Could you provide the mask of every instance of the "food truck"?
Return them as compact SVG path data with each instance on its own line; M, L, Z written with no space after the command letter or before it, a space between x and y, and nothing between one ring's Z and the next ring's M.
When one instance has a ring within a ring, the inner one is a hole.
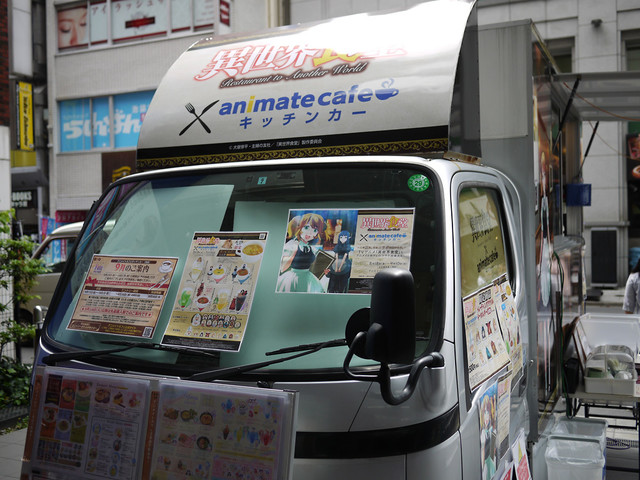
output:
M537 443L559 394L558 339L563 299L561 265L574 265L573 248L554 248L554 240L570 232L580 208L562 204L563 175L579 167L579 150L568 139L560 153L554 140L567 129L564 89L553 95L553 65L530 22L478 28L474 2L433 1L401 11L347 17L253 33L205 38L191 46L168 71L157 90L144 120L137 150L138 173L113 182L91 209L50 305L39 344L23 473L28 478L188 478L342 479L497 478L515 467L536 474Z

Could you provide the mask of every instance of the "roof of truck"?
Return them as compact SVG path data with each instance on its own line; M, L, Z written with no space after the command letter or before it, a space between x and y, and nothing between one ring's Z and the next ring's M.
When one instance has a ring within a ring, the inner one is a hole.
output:
M448 149L450 119L456 73L464 33L475 1L456 2L436 0L407 9L383 14L359 14L306 25L296 25L250 34L204 38L181 55L162 80L146 113L138 143L138 169L246 160L354 154L382 154L442 152Z

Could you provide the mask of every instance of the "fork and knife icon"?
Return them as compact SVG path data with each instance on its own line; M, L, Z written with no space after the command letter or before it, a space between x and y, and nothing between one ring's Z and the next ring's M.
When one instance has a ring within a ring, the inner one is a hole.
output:
M207 125L201 118L206 112L216 104L217 104L219 100L216 100L205 107L200 114L197 113L194 106L190 103L186 103L185 107L189 113L193 114L196 118L192 121L185 127L183 129L179 134L179 136L183 135L195 122L199 122L207 133L211 133L210 129Z

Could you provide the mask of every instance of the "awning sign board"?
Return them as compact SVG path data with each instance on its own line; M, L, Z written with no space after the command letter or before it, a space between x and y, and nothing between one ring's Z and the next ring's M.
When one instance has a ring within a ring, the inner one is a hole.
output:
M420 153L447 150L450 112L456 68L463 36L473 3L433 1L402 11L385 14L365 14L338 18L316 24L287 27L246 36L223 36L202 39L181 55L162 80L146 115L138 145L138 165L140 169L244 160L356 154Z

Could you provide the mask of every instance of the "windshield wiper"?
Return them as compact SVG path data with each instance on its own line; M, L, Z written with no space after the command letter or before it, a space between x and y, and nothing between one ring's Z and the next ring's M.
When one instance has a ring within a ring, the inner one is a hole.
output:
M327 341L288 347L265 353L269 356L285 353L300 352L293 355L256 363L201 372L181 378L185 380L202 381L211 381L225 378L311 354L325 348L347 345L345 338ZM154 343L132 341L107 340L100 342L109 345L116 345L117 348L53 353L43 358L43 363L50 366L54 365L59 362L73 360L81 360L124 351L135 348L144 348L179 353L191 353L203 356L219 357L219 352L208 352L203 350L181 347L177 347Z
M105 340L100 343L111 345L115 345L119 347L99 350L88 350L64 352L52 353L42 359L43 363L50 366L54 365L59 362L73 360L82 360L109 354L118 353L135 348L140 348L179 353L192 353L203 356L210 356L218 359L219 354L216 352L211 352L181 347L175 347L154 343L133 341Z
M183 380L204 381L202 382L224 379L239 374L258 369L304 356L314 353L325 348L346 345L346 340L342 339L283 348L278 350L266 353L266 355L275 355L281 353L285 353L299 351L300 353L272 360L234 367L230 367L202 372L186 377L182 377Z
M301 351L312 350L320 346L323 348L338 346L346 346L347 344L346 339L338 339L334 340L307 344L296 345L298 346L287 347L265 353L266 356L270 356L279 354L297 352Z

